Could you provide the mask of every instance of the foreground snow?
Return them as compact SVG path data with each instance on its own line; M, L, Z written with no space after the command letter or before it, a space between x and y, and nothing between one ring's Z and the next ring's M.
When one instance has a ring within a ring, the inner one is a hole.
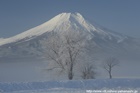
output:
M96 79L94 80L87 80L79 81L81 80L67 81L55 81L39 82L35 82L17 83L0 83L0 93L139 93L140 91L140 79L110 79L112 80L106 79ZM115 92L116 91L122 91L122 92ZM128 92L123 92L124 91L126 91ZM109 92L104 92L107 91ZM113 92L110 92L111 91Z

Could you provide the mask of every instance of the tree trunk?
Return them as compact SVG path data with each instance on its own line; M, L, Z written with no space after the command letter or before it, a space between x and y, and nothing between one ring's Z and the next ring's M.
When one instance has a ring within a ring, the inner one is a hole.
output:
M109 78L112 79L112 75L110 70L109 73Z
M68 75L69 80L72 80L73 79L73 75L71 71L70 71Z
M112 76L110 72L110 79L112 79Z
M68 74L69 81L70 80L74 79L73 78L73 64L71 64L70 67Z

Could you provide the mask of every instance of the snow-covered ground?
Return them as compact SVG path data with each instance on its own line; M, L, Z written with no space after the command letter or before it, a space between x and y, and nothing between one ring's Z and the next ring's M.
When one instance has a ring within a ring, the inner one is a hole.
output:
M14 83L16 82L10 83L0 83L0 93L140 93L140 79L96 79L94 80L79 80L67 81L69 80L63 81L55 81L37 82L30 82Z

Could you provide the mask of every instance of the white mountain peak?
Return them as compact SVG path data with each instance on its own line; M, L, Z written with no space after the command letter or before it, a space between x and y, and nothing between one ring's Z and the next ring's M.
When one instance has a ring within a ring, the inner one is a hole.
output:
M58 15L46 22L38 26L28 30L22 33L12 37L4 39L0 41L0 45L4 45L5 44L14 42L24 39L32 39L32 37L35 37L43 34L47 32L54 31L61 32L65 31L69 31L73 30L74 31L76 30L81 31L85 31L85 32L93 34L95 32L103 36L109 36L110 38L110 32L107 32L101 29L99 28L101 27L96 27L94 26L86 20L84 18L80 13L62 13ZM119 35L119 39L120 38L119 34L117 37L117 39ZM113 35L112 33L111 35Z

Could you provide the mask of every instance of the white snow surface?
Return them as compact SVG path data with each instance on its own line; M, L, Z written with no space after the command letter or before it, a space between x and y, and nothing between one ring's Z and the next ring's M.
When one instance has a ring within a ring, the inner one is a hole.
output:
M127 38L122 35L111 32L106 31L103 29L102 29L96 25L93 25L90 23L85 19L84 18L80 13L62 13L58 15L46 22L45 23L33 28L26 31L20 34L16 35L12 37L1 40L0 41L0 46L6 44L19 41L23 39L29 40L35 37L51 31L63 32L64 31L84 31L85 33L89 33L94 36L93 32L97 32L101 37L107 37L111 39L112 39L112 36L116 38L119 41L117 42L123 41L124 38Z
M78 81L80 80L66 81L54 81L40 82L36 82L12 83L0 83L0 93L90 93L87 91L98 91L96 90L105 91L103 90L110 91L108 90L117 91L121 91L119 90L128 91L134 91L132 92L120 92L119 93L140 93L140 79L96 79L94 80L84 80ZM90 92L91 93L113 93L115 92ZM118 92L116 92L114 93L118 93Z

